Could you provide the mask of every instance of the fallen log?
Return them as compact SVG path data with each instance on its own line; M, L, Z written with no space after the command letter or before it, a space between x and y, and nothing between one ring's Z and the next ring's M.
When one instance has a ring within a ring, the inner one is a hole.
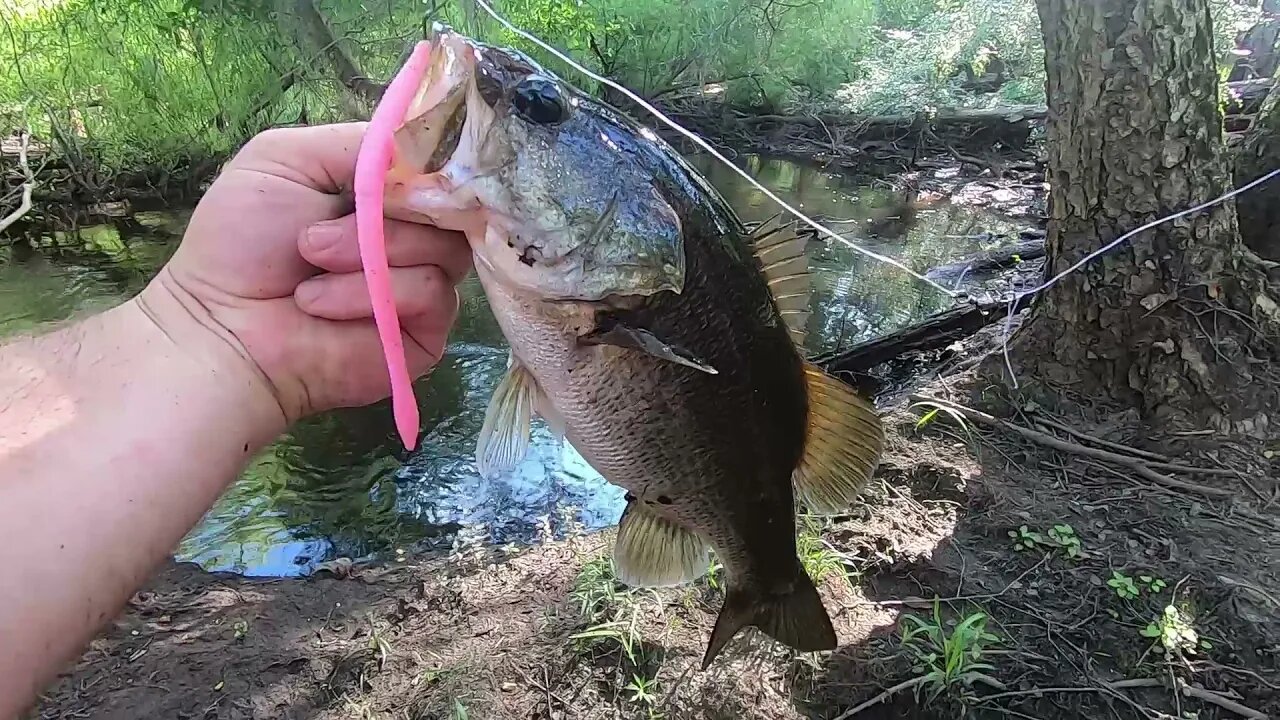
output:
M855 345L845 350L816 356L813 361L829 372L863 373L886 362L914 352L926 352L944 348L952 343L970 336L985 327L1003 319L1010 314L1010 302L989 302L985 303L970 303L933 315L919 323L887 335ZM1012 313L1016 314L1031 305L1033 296L1024 296L1013 304Z
M897 141L925 131L953 136L987 136L991 138L1008 137L1016 141L1047 116L1047 109L1041 105L1022 105L991 108L941 110L931 115L921 112L878 115L863 115L832 113L804 114L784 114L716 104L696 103L688 105L672 104L663 108L666 113L687 125L721 129L735 128L752 135L792 128L804 128L829 144L846 144L854 140L876 140ZM1253 79L1226 83L1225 116L1236 118L1255 112L1270 91L1270 79Z
M1226 115L1247 114L1256 112L1269 92L1272 81L1269 77L1227 83L1224 111Z
M1022 262L1043 257L1046 253L1043 236L1023 240L1013 245L975 254L954 263L938 266L929 270L924 274L931 280L952 279L964 275L980 275L985 273L1010 267Z
M1009 124L1030 120L1042 120L1047 114L1044 106L1025 105L990 109L968 109L942 110L932 116L922 113L895 114L872 116L834 115L791 115L735 113L739 122L751 125L773 124L800 125L812 127L845 128L909 127L918 123L934 126L953 125Z

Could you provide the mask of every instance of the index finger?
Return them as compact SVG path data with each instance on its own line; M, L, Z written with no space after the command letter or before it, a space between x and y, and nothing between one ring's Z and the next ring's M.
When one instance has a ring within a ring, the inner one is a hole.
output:
M285 179L324 193L336 195L352 195L356 160L368 125L367 121L270 129L253 137L227 166L265 173Z

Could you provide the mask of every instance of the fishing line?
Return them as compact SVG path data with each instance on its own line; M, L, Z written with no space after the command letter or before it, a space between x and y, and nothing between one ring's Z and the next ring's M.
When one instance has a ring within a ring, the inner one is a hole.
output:
M950 290L893 259L870 251L835 233L790 205L722 155L701 138L683 127L625 87L595 73L531 34L515 26L496 12L483 0L474 1L506 28L537 45L585 75L622 93L672 128L694 142L781 206L814 228L859 253L878 261L898 268L949 296L956 299L961 293Z
M1015 292L1011 295L1009 305L1010 312L1025 297L1036 294L1050 288L1066 277L1100 256L1109 252L1137 234L1171 221L1200 211L1221 203L1266 182L1280 174L1280 167L1242 186L1233 189L1213 199L1192 207L1147 223L1118 237L1094 251L1040 285L1028 291ZM1019 386L1008 357L1008 342L1010 337L1012 312L1006 315L1005 330L1003 340L1005 360L1014 388Z
M870 251L835 233L790 205L722 155L696 134L686 129L625 87L586 68L555 48L529 33L517 27L500 15L483 0L474 1L507 29L537 45L585 75L620 92L666 124L692 141L781 206L815 229L859 253L878 261L898 268L954 299L963 293L948 289L891 258ZM1280 167L1252 181L1206 202L1145 224L1122 235L1094 251L1042 284L1030 290L1012 293L1010 301L1010 310L1026 296L1033 295L1048 289L1096 258L1109 252L1137 234L1174 220L1219 204L1280 175ZM1004 347L1007 365L1009 334L1011 330L1011 318L1006 317ZM1013 385L1017 388L1017 381L1010 368Z

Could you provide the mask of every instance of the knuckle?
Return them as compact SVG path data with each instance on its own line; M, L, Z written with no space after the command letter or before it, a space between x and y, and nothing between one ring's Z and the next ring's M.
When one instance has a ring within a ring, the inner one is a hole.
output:
M295 128L271 128L255 134L243 147L240 154L250 156L269 155L277 148L288 143L295 133Z

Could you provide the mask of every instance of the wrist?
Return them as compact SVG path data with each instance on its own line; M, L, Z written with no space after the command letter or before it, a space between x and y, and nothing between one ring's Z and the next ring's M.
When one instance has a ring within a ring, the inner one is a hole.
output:
M288 420L274 391L274 387L235 335L212 317L202 302L176 282L166 266L141 293L118 308L130 330L147 349L166 376L181 376L181 382L204 384L212 396L219 397L242 413L246 428L258 444L265 444L287 428Z
M49 333L13 341L0 348L0 487L0 526L9 542L0 544L0 566L18 580L0 585L0 717L11 704L26 702L80 651L107 618L117 613L132 593L202 517L253 455L285 427L279 405L252 367L215 329L210 329L156 284L142 296Z

